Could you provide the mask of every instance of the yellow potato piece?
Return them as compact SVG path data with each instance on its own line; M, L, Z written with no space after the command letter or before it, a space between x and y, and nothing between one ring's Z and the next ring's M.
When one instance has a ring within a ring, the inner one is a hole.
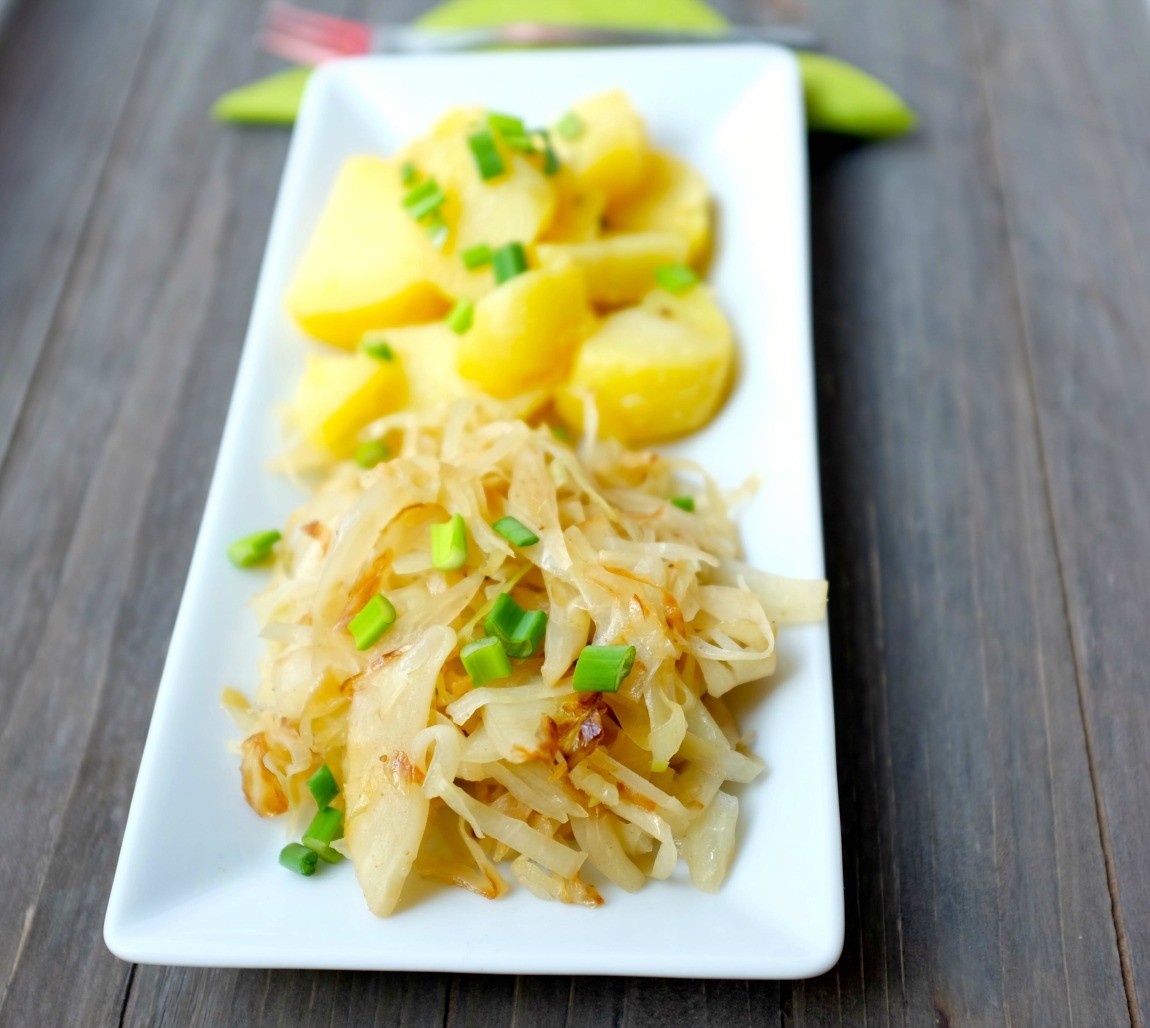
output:
M349 456L354 451L360 430L374 419L402 408L407 400L407 386L399 362L378 360L361 353L349 354L310 354L289 413L292 422L300 428L309 443L338 457Z
M459 256L473 245L484 244L494 248L515 240L526 245L536 240L553 217L557 198L548 178L526 158L500 145L506 171L490 181L481 178L467 140L470 134L487 126L484 111L476 108L455 110L442 119L429 136L415 143L406 150L402 160L411 162L422 177L433 177L449 196L442 212L449 229L448 243L433 261L432 278L449 296L476 299L494 287L489 268L469 273Z
M684 239L688 247L687 261L696 266L704 261L710 249L712 233L711 199L706 182L701 175L685 163L666 153L653 151L648 161L646 174L639 186L627 196L611 205L606 214L607 224L612 231L636 233L649 232L672 232Z
M553 180L556 197L556 206L551 222L540 237L542 241L554 243L573 243L590 241L600 237L606 205L606 196L603 191L588 185L575 176L568 168L562 167Z
M632 192L644 177L649 150L644 123L624 93L616 90L587 99L572 108L582 125L582 130L575 139L554 138L554 144L561 161L587 186L603 191L609 202Z
M448 300L429 277L430 264L438 256L424 229L409 217L402 207L403 188L396 162L367 156L351 158L343 165L287 295L287 309L306 332L328 343L351 349L371 329L428 321L441 317L448 308Z
M687 243L677 234L652 232L617 236L576 244L539 244L536 251L542 268L559 267L571 263L584 273L588 297L594 303L609 306L620 306L636 302L656 285L655 273L661 266L684 263L687 255Z
M496 288L476 303L472 328L459 339L458 371L493 396L506 398L563 380L581 339L590 331L593 321L580 271L570 265L557 269L527 271Z
M696 430L713 416L725 395L733 370L735 351L730 329L706 287L700 284L681 298L657 289L640 305L611 314L582 345L567 384L556 394L556 406L564 421L581 430L583 423L583 401L587 394L595 398L599 416L599 433L635 445Z
M391 347L407 384L407 408L419 411L430 410L461 397L478 393L476 385L462 377L457 370L457 355L460 337L443 322L394 329L379 333L373 333L369 338L374 341L385 340Z

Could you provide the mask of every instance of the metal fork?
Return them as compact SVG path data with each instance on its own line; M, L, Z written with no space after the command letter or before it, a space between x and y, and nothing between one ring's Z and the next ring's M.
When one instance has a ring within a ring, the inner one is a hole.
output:
M375 24L326 14L276 1L266 7L259 39L264 50L297 63L316 64L335 58L373 53L428 53L461 51L498 47L564 47L687 44L741 42L768 42L794 48L815 49L819 45L816 35L806 26L775 24L726 27L710 31L681 31L612 29L517 22L486 28L459 30L429 30L403 24Z

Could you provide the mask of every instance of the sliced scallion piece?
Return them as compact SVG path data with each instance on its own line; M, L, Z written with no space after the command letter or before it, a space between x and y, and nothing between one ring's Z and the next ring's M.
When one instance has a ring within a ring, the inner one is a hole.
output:
M401 169L401 180L403 185L408 187L412 186L418 181L419 173L413 162L408 161L404 163Z
M474 314L474 303L466 299L459 299L446 318L447 325L457 334L463 335L471 326Z
M279 863L287 869L304 876L314 875L318 860L317 854L310 848L299 843L290 843L281 850L279 857Z
M573 111L569 111L554 125L554 130L561 138L569 141L577 138L583 133L585 126L581 118Z
M501 593L484 622L485 633L500 640L507 655L516 658L526 658L534 655L543 641L547 622L547 613L541 610L525 611L509 593Z
M492 636L473 641L462 648L460 654L462 662L475 686L481 686L489 682L505 677L511 673L511 664L500 640Z
M525 547L533 545L539 542L538 536L514 517L506 516L497 520L492 526L495 531L514 546L519 547Z
M677 496L671 498L669 502L680 509L687 512L694 512L695 508L695 499L691 496Z
M385 361L390 361L394 360L394 353L387 340L375 339L369 336L364 338L360 345L360 349L366 354L378 360Z
M504 172L505 166L497 147L493 133L487 128L468 136L468 144L481 178L488 180L498 176Z
M427 217L439 209L446 199L446 195L436 181L429 178L415 186L404 196L403 205L411 217L418 221Z
M329 845L334 841L343 837L344 832L343 828L344 816L342 812L328 805L317 812L303 836L303 844L329 863L337 863L343 859L342 855Z
M227 555L232 564L238 568L248 568L263 563L271 557L274 545L283 537L278 530L269 530L251 534L232 543L227 549Z
M466 526L463 517L455 513L448 522L432 525L430 529L432 560L434 567L440 570L455 570L466 564L468 549L467 543Z
M316 802L317 806L321 810L330 805L331 801L339 794L339 788L328 765L324 763L307 781L307 786Z
M697 274L687 266L679 264L674 264L661 267L656 270L655 276L658 283L665 290L675 295L683 295L696 285L699 280Z
M446 244L449 234L449 230L447 225L441 215L435 213L428 220L426 224L426 230L432 245L438 249L442 249Z
M546 176L553 176L560 170L560 162L557 154L551 142L550 133L546 130L541 130L539 134L541 139L541 148L544 154L543 171Z
M492 255L490 247L486 244L478 244L463 251L461 257L464 266L469 270L474 270L491 263Z
M511 242L494 250L492 254L492 263L495 280L497 284L501 284L527 271L528 267L527 256L523 245L518 242Z
M381 594L377 594L362 607L348 623L348 630L355 640L356 648L362 651L373 645L396 621L396 611L391 602Z
M390 449L385 441L381 439L364 441L357 446L354 455L354 460L357 465L365 470L373 467L389 459L391 454Z
M487 122L492 131L504 137L508 134L526 134L524 123L521 118L497 112L492 111L487 113Z
M577 659L572 686L573 690L579 692L616 692L633 667L636 651L634 646L613 646L587 645Z

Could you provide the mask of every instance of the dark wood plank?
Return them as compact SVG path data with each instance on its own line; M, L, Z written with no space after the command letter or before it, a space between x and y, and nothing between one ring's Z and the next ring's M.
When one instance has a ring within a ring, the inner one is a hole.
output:
M1141 1019L1150 999L1150 865L1146 858L1147 775L1150 770L1150 694L1146 691L1148 648L1143 613L1150 586L1150 206L1146 191L1150 146L1144 111L1133 100L1150 90L1150 17L1144 4L1114 0L1086 12L1025 0L1005 10L977 9L977 28L988 55L986 80L1004 186L1047 474L1099 813L1099 828L1106 853L1132 1017ZM1045 46L1027 45L1037 36Z
M147 40L158 0L124 0L95 4L66 0L21 3L7 0L0 5L0 139L4 140L4 158L0 163L0 340L0 461L6 452L39 358L51 341L52 321L72 270L78 240L88 222L101 173Z

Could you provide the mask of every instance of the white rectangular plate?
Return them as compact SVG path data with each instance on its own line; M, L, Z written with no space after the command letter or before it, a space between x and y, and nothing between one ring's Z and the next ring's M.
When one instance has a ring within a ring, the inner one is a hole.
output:
M459 890L419 885L421 897L385 921L369 914L347 862L307 880L277 865L283 830L254 816L242 798L236 758L226 746L238 734L218 702L223 685L253 690L261 645L248 603L264 572L237 572L224 558L229 541L283 521L301 494L264 468L281 444L274 408L292 394L307 345L282 311L286 285L342 160L359 152L391 153L452 106L478 104L523 114L531 124L548 124L582 96L618 86L627 92L647 120L653 139L702 171L717 197L719 232L712 278L740 342L740 375L728 405L709 427L674 448L705 463L725 486L757 475L763 489L739 515L748 558L760 568L817 578L824 575L810 338L804 119L795 61L787 52L769 47L710 46L681 49L592 50L359 59L322 67L308 88L287 163L219 458L155 706L108 908L104 936L114 954L131 961L192 965L754 978L811 976L835 964L843 940L843 898L828 638L825 624L782 629L777 677L768 685L743 687L740 716L769 772L741 791L740 839L732 873L717 896L695 891L683 870L632 895L604 886L605 906L592 910L539 901L521 889L494 903Z

